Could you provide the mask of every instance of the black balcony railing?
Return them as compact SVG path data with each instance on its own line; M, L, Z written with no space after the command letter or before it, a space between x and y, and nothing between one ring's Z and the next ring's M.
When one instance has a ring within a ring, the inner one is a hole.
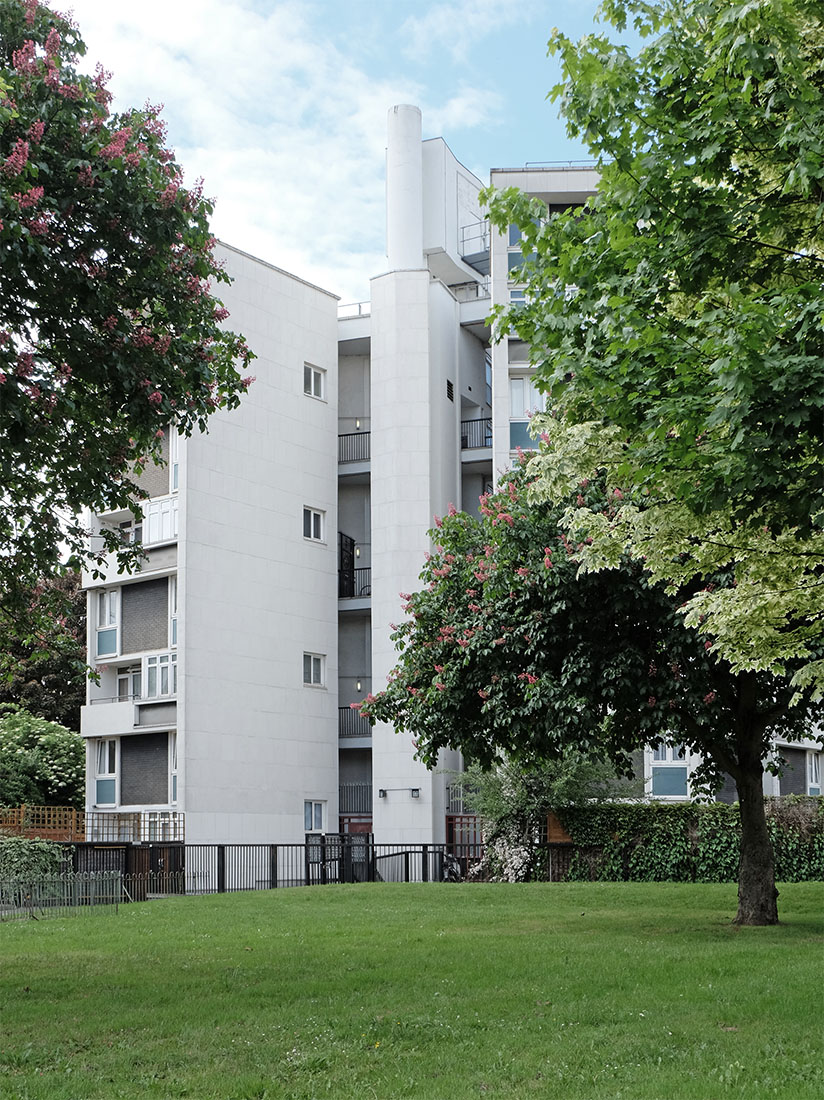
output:
M492 446L492 418L482 418L481 419L461 421L461 449L487 448Z
M339 784L339 814L368 814L372 812L373 804L372 800L373 796L371 783L362 782Z
M371 723L355 709L348 707L342 707L338 709L339 719L339 737L362 737L371 735Z
M338 435L339 447L338 459L339 463L346 463L368 461L370 457L370 431Z
M371 596L371 567L360 567L346 570L339 570L339 598L354 598Z

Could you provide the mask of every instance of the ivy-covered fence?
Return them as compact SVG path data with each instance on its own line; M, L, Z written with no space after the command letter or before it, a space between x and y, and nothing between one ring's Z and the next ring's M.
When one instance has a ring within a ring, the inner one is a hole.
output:
M737 880L740 825L738 805L713 804L607 803L558 809L557 816L576 848L565 876L567 880L713 882ZM786 796L767 800L768 825L774 847L777 881L824 880L824 797ZM540 859L535 869L536 877L541 877Z

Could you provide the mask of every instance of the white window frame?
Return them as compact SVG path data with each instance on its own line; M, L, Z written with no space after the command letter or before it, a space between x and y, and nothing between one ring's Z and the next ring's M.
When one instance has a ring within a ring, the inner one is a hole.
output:
M173 423L168 429L169 449L169 478L170 476L169 488L170 494L177 493L179 488L179 469L180 437Z
M303 537L308 541L318 542L322 543L326 541L325 535L326 517L325 511L309 506L304 506L303 511Z
M681 801L690 797L690 773L687 748L683 743L663 743L649 749L650 764L649 773L649 787L648 792L653 799L660 800L674 800ZM684 774L685 785L683 793L661 793L654 790L656 775L675 769L683 770Z
M326 655L309 652L303 652L303 683L305 687L320 688L325 688L326 672Z
M117 700L123 702L140 698L142 687L142 664L134 664L117 669ZM125 686L125 692L121 693L121 685Z
M178 740L176 731L169 731L169 801L171 805L176 805L178 801Z
M115 657L120 653L120 592L119 588L98 590L95 594L95 621L96 625L95 636L95 659ZM101 637L113 631L114 641L113 647L101 649Z
M305 395L317 400L326 401L326 370L305 361L304 366L304 378L303 391Z
M142 699L147 700L158 700L175 698L177 694L177 654L174 650L170 652L150 654L143 658L143 692Z
M821 753L814 750L807 751L807 793L810 795L819 795L822 793L821 788Z
M327 817L327 802L323 800L311 799L304 799L304 832L314 832L326 833Z
M168 588L169 608L169 646L171 650L177 648L178 640L178 581L177 574L173 574L169 576Z
M143 519L132 515L129 520L122 522L118 525L121 539L124 545L130 545L141 544L143 540Z
M153 546L176 541L178 537L178 498L175 494L148 500L143 507L143 546Z
M105 738L97 739L94 746L95 806L116 806L118 802L118 781L119 747L118 739ZM99 782L111 782L114 796L111 801L102 801L98 798Z

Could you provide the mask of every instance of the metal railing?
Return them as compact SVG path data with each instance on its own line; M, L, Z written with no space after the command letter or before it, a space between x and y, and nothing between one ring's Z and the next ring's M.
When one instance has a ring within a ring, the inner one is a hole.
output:
M466 302L480 300L489 298L491 293L490 288L490 282L488 277L481 280L457 285L450 288L459 302Z
M459 231L460 237L460 248L461 256L473 255L484 252L488 252L490 239L489 223L485 220L480 220L461 226Z
M354 783L339 784L339 814L371 814L373 806L373 792L371 783L358 782Z
M492 448L492 417L461 421L461 449Z
M96 843L117 842L123 843L174 842L185 842L185 816L183 812L170 810L124 812L120 811L93 811L85 813L85 839Z
M371 736L372 728L370 722L360 714L358 710L350 707L339 707L338 712L338 729L339 737L366 737Z
M120 871L103 871L89 874L80 873L46 876L28 880L0 880L0 921L70 915L89 908L104 905L117 907L123 897L123 877Z
M358 567L351 570L339 570L339 585L338 592L339 598L354 598L371 596L371 567Z
M345 303L339 304L337 308L337 314L339 319L345 319L355 317L371 316L371 301L362 301L364 302Z
M361 432L342 434L338 436L339 445L338 452L338 463L344 463L366 461L370 459L370 431Z

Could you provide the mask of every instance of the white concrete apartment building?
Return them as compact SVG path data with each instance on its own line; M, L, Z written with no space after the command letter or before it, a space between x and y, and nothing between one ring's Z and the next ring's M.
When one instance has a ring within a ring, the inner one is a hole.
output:
M387 270L371 281L371 301L341 308L334 295L226 245L221 250L234 284L223 293L232 320L256 353L255 382L237 410L212 416L208 435L169 441L168 466L149 468L142 477L151 497L140 512L92 516L92 531L104 523L142 541L146 554L140 573L87 578L90 663L100 669L99 683L90 682L81 727L87 741L87 804L101 839L180 840L192 842L301 842L306 832L371 831L381 843L438 843L467 836L460 806L449 799L450 775L462 767L458 753L446 753L433 773L415 761L412 740L383 725L372 728L349 706L380 686L394 663L390 624L401 616L399 593L416 588L434 517L453 506L471 511L519 446L528 447L527 417L541 405L523 343L511 338L493 346L485 319L493 302L510 302L522 294L509 275L521 260L518 233L491 234L477 200L482 182L460 164L441 138L422 141L419 109L403 105L390 109L387 157ZM582 203L598 180L592 168L545 166L491 171L496 187L519 186L557 209ZM674 797L687 788L687 763L671 748L668 760L645 760L649 792ZM797 748L793 786L815 791L818 761L810 745Z

